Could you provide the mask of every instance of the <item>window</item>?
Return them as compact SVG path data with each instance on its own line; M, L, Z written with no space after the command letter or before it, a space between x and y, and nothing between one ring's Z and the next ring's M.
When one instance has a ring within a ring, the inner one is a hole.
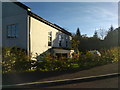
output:
M15 24L11 24L13 25L8 25L7 28L7 37L10 38L16 38L17 36L17 25Z
M68 47L68 41L66 41L66 47Z
M59 35L59 45L61 48L62 44L61 45L62 42L62 37L63 36Z
M59 36L59 41L61 41L62 40L62 36L60 34Z
M52 32L50 30L48 33L48 46L52 46Z
M66 36L66 47L68 47L68 36Z
M66 40L68 40L68 36L66 36Z

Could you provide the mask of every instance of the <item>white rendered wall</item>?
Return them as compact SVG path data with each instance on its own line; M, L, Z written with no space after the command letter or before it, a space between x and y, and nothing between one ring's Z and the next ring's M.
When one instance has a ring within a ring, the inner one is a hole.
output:
M33 54L37 53L39 55L45 52L50 48L55 47L59 47L59 36L58 38L59 34L63 34L64 38L64 40L62 42L62 46L65 47L66 47L66 42L65 37L68 36L68 40L69 38L69 36L63 33L52 27L36 19L32 17L31 16L30 35L31 51ZM48 32L51 31L52 31L52 46L48 46ZM70 47L70 45L67 46ZM69 42L69 40L67 41Z

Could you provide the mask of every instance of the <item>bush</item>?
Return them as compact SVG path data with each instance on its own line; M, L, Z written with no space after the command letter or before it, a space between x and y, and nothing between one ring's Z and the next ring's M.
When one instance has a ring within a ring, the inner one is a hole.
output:
M112 62L115 62L119 60L120 56L120 47L113 47L115 48L111 48L109 51L110 55L114 58L112 58Z
M116 62L119 60L120 56L119 52L120 48L120 47L116 47L106 50L101 50L102 55L101 59L102 63L106 63L104 64Z
M6 47L8 48L3 48L2 51L2 67L3 73L8 72L16 72L27 71L31 69L31 61L29 57L27 56L26 51L17 47L10 48Z
M58 71L63 70L64 70L68 68L69 67L67 58L63 57L62 57L59 59L52 56L48 53L46 54L41 58L40 59L38 63L37 61L37 65L36 63L37 66L36 70L47 71L53 71L60 70Z
M89 52L88 51L85 55L81 55L79 58L79 64L81 68L89 68L95 66L97 66L99 64L100 58L100 57Z
M82 53L80 52L77 54L74 53L72 58L68 58L64 57L58 58L53 57L50 53L45 54L45 55L37 60L40 62L36 62L36 70L41 71L56 71L69 70L81 68L80 69L95 67L94 66L104 65L108 63L112 63L118 61L117 54L118 56L117 52L118 48L112 48L109 50L102 50L100 51L102 55L103 56L100 56L93 54L89 52L86 52L88 53L82 55Z
M95 66L102 65L109 63L117 62L119 60L120 56L119 52L120 48L120 47L119 47L112 48L108 50L102 49L104 50L100 50L101 56L98 56L89 52L88 52L85 54L83 54L80 52L77 54L74 53L72 58L68 58L64 57L59 58L53 57L50 53L46 53L44 56L37 58L37 61L32 61L27 55L25 50L15 47L13 48L3 48L3 59L2 63L3 73L8 72L16 72L33 71L59 71L68 70L79 69L90 68Z

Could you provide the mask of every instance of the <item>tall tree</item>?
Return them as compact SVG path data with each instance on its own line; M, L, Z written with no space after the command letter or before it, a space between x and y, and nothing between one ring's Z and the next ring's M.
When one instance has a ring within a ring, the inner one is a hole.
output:
M109 29L109 31L113 31L114 29L115 28L111 25Z
M72 48L73 49L74 49L76 53L77 51L77 54L79 50L78 49L80 42L79 37L75 35L72 36L72 42L71 40L72 44L71 42Z
M77 28L76 34L77 36L81 36L81 34L79 28Z
M81 29L77 28L76 34L73 35L72 40L72 47L78 54L79 52L79 48L78 50L80 43L81 35L80 30Z
M119 41L119 37L118 32L119 32L119 28L114 29L112 26L109 28L109 30L106 37L105 37L104 41L106 48L110 48L113 47L118 46Z
M97 31L95 31L93 37L98 38L98 34Z
M101 28L100 27L99 31L98 35L99 33L99 37L101 40L105 40L104 39L107 34L107 31L105 29Z

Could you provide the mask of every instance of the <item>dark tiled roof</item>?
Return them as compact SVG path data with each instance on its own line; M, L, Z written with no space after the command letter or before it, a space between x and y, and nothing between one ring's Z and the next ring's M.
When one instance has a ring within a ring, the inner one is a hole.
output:
M25 5L20 2L12 2L14 3L21 7L22 8L26 10L31 9L29 7Z

